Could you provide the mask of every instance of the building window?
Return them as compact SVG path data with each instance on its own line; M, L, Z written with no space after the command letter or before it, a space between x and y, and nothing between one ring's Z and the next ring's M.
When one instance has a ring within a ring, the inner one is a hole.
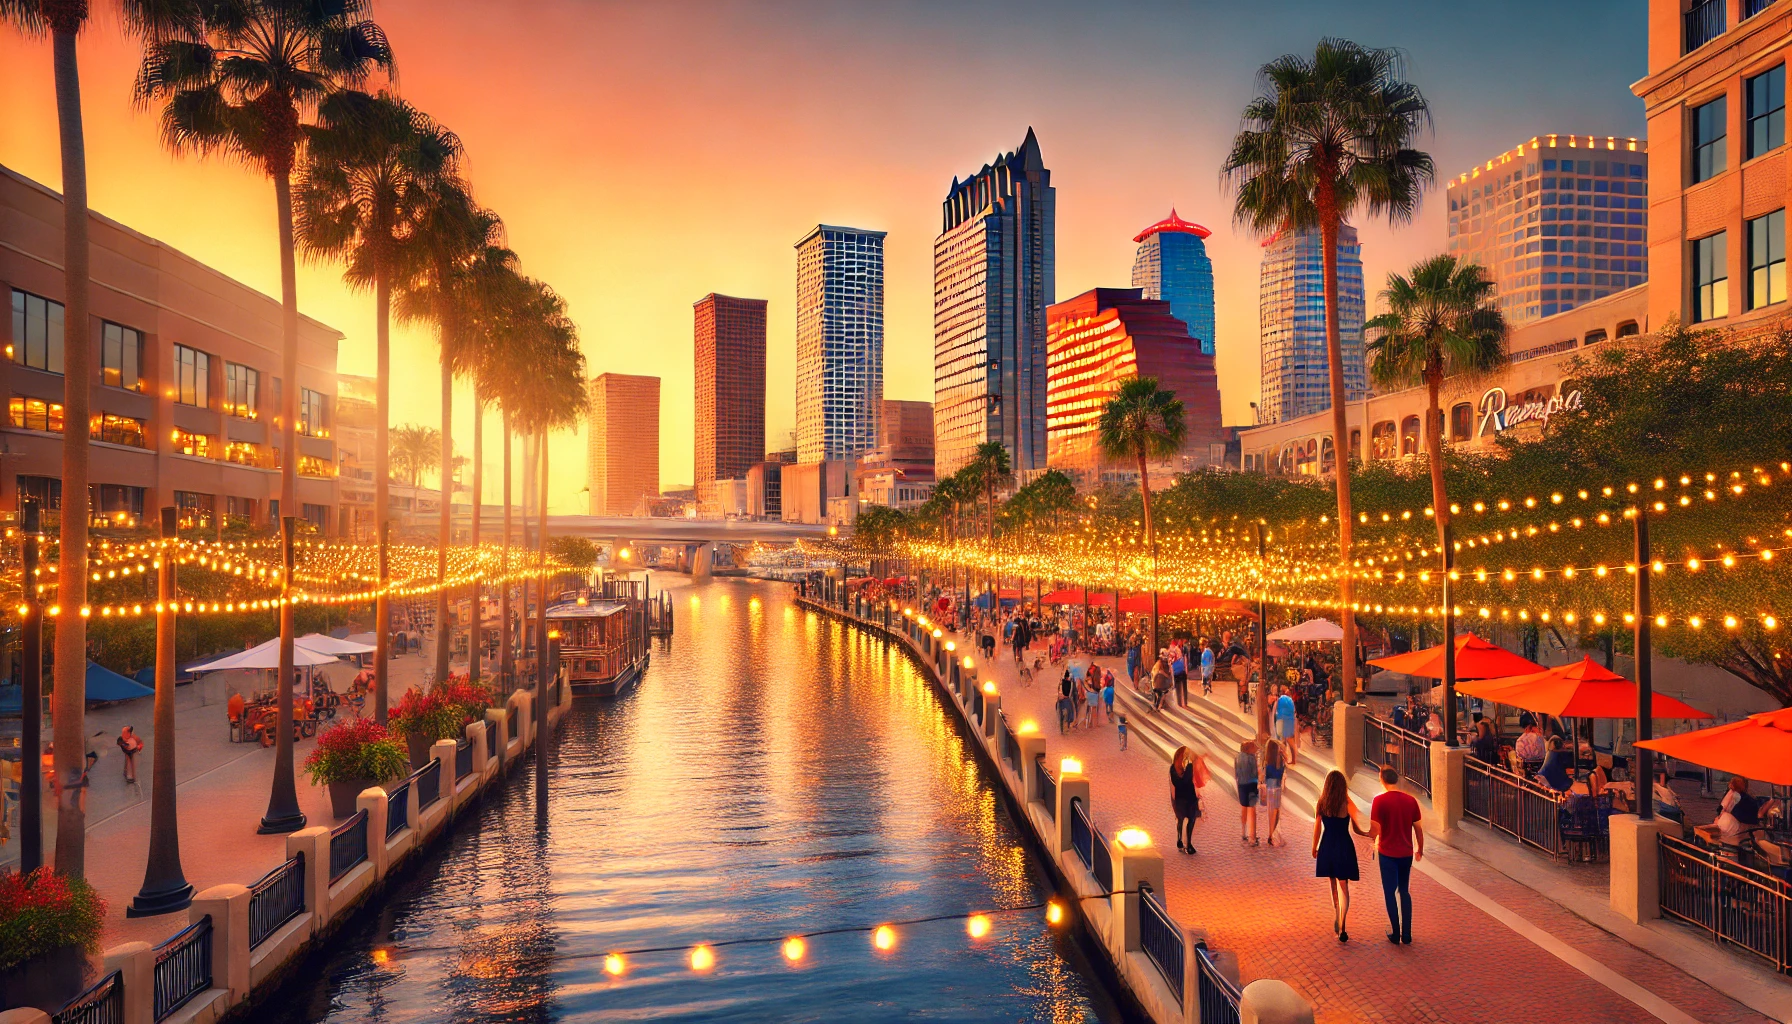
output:
M325 396L318 392L301 387L298 432L306 436L327 437L325 414Z
M62 487L60 479L47 477L19 475L16 479L21 511L26 500L34 500L44 512L60 511Z
M226 522L247 524L255 522L255 500L251 498L232 496L226 496Z
M141 448L146 448L144 420L107 413L96 413L91 416L90 427L90 437L94 440L115 444Z
M1473 423L1473 406L1468 403L1459 403L1452 407L1450 414L1450 435L1452 440L1462 441L1470 439Z
M1721 97L1696 108L1692 112L1692 133L1694 147L1692 157L1692 181L1696 183L1707 180L1724 170L1726 161L1725 142L1726 98Z
M104 322L102 336L102 382L109 386L140 392L143 386L140 370L142 350L142 333L134 329L110 322Z
M1727 317L1727 302L1726 231L1692 242L1693 283L1692 322L1701 322Z
M1621 338L1635 336L1639 334L1639 324L1635 321L1626 321L1618 325L1616 337Z
M1417 416L1410 416L1405 418L1402 424L1400 441L1401 449L1400 454L1404 456L1414 456L1420 453L1420 429L1421 419Z
M14 397L9 400L10 425L15 428L55 433L63 432L63 406L58 403L49 403L36 398Z
M133 526L144 516L144 487L104 484L97 484L90 487L91 514L94 525Z
M175 344L173 351L175 401L180 404L209 408L209 370L210 356L206 353Z
M1786 300L1785 209L1747 221L1749 250L1749 309L1755 309Z
M1392 420L1375 424L1371 430L1371 458L1376 459L1387 459L1395 457L1398 453L1398 444L1396 426Z
M226 461L243 465L261 468L277 468L276 461L257 444L246 442L232 441L225 444L224 457Z
M216 496L209 494L176 490L173 495L177 512L177 527L181 529L213 529L216 506Z
M258 414L259 371L240 364L225 362L226 393L223 411L228 414L254 419Z
M1753 158L1784 144L1785 64L1745 80L1747 124L1748 156Z
M321 504L303 503L301 507L301 518L312 525L319 533L327 532L329 507Z
M297 468L297 473L304 476L326 478L335 476L335 466L330 460L313 456L300 454Z
M172 434L173 450L177 453L205 458L212 457L213 446L211 438L207 435L188 432L174 427Z
M22 365L57 374L63 373L64 308L61 303L15 289L12 293L12 342L7 352L14 360Z
M1349 431L1349 457L1358 461L1362 461L1362 429L1354 428Z

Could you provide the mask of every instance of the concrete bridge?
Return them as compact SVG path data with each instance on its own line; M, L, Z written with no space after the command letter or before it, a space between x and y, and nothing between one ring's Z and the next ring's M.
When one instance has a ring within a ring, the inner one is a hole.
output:
M712 573L716 544L749 544L757 542L785 543L830 536L831 526L742 519L710 519L679 517L632 517L626 516L550 515L549 532L557 536L577 536L612 545L614 549L643 545L677 548L675 568L701 578ZM840 532L850 534L850 527Z

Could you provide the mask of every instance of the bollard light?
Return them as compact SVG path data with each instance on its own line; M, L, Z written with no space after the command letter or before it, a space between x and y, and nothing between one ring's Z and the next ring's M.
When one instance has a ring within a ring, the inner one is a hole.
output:
M932 637L937 640L943 637L942 631L935 627L932 631Z
M1021 735L1029 735L1039 732L1039 726L1037 721L1029 719L1022 722L1016 731Z
M1083 766L1079 759L1071 757L1064 757L1061 761L1060 766L1061 774L1065 775L1072 774L1081 774Z
M982 684L983 693L988 696L995 696L997 692L996 684L992 681L987 681Z
M963 659L963 667L968 670L974 668L973 657L967 654Z
M1142 849L1151 846L1151 840L1147 832L1141 829L1129 827L1120 830L1115 837L1122 846L1130 850Z
M949 652L954 652L956 648L955 641L947 641L945 644L945 649Z
M1056 900L1050 900L1046 906L1046 919L1049 925L1060 925L1065 919L1065 911L1063 905Z

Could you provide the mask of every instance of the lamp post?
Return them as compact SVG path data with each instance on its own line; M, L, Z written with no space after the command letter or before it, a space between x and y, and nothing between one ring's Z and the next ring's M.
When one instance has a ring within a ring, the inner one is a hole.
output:
M1264 569L1266 562L1266 536L1264 524L1260 521L1254 524L1257 544L1259 583L1258 615L1259 621L1259 690L1256 703L1256 712L1258 735L1265 735L1269 733L1268 717L1269 713L1268 702L1269 686L1267 640L1267 581ZM1239 684L1248 687L1248 680Z
M176 534L176 509L171 506L160 509L160 547L156 615L156 650L150 844L146 874L142 887L126 912L127 917L155 916L181 910L190 904L194 887L185 879L181 864L176 800L175 689L175 564L171 542Z
M39 571L39 544L41 536L41 507L35 499L23 501L21 547L23 574L22 637L21 758L20 821L22 834L20 872L27 874L42 865L42 805L41 750L43 661L42 652L42 606L36 582Z
M1652 608L1650 574L1652 570L1649 536L1644 506L1640 503L1633 513L1636 575L1634 598L1636 677L1638 699L1636 739L1640 741L1652 739L1652 667L1651 628ZM1641 820L1653 819L1653 751L1636 746L1632 752L1636 760L1635 782L1637 815Z
M1457 747L1457 715L1455 694L1456 676L1455 613L1453 598L1452 576L1455 570L1454 548L1451 525L1446 517L1439 528L1444 566L1442 588L1444 620L1444 717L1445 739L1448 746Z

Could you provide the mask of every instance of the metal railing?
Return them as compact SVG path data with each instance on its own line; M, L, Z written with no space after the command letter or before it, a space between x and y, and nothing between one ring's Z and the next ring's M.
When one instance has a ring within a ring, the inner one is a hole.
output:
M519 723L519 717L516 707L513 706L507 709L507 741L514 741L518 739L520 726Z
M1782 973L1792 969L1792 951L1788 947L1788 902L1792 900L1787 884L1773 876L1743 866L1683 841L1664 835L1659 836L1659 905L1662 913L1703 929L1719 943L1734 945L1764 958Z
M366 810L361 810L341 825L332 830L330 837L330 883L334 884L356 866L367 860L367 830L368 816Z
M412 782L408 778L389 794L387 805L388 812L385 838L389 840L409 824L408 815L409 793Z
M431 806L441 798L441 760L432 758L429 763L414 772L407 782L417 786L419 810L425 809Z
M1114 877L1111 848L1104 834L1096 827L1091 826L1093 859L1091 870L1103 891L1112 894L1114 887Z
M1045 754L1038 754L1034 760L1034 768L1037 775L1037 789L1049 815L1056 821L1056 807L1057 785L1056 780L1045 766Z
M1555 792L1513 773L1467 756L1464 774L1464 814L1556 858L1560 857L1564 850L1560 821L1561 805Z
M1418 734L1396 727L1391 723L1373 716L1364 716L1364 761L1379 768L1392 766L1403 777L1430 795L1431 791L1430 764L1430 741Z
M1689 53L1724 33L1726 26L1726 8L1729 0L1702 0L1691 7L1684 15L1684 53Z
M1174 995L1179 1006L1183 1003L1185 950L1183 935L1149 885L1141 882L1138 891L1140 908L1139 929L1140 946L1157 968Z
M463 738L456 744L455 763L455 779L456 783L470 775L473 769L473 744L471 740Z
M1740 18L1744 20L1751 18L1765 10L1775 0L1743 0Z
M1093 870L1094 862L1094 833L1081 798L1074 798L1071 802L1072 817L1070 829L1072 845L1087 869Z
M51 1017L52 1024L123 1024L124 1018L122 972L114 970L72 999Z
M154 1021L162 1021L198 994L212 987L212 919L207 915L174 936L156 949L154 971Z
M999 717L999 723L1000 755L1011 771L1019 772L1019 753L1017 741L1010 727L1005 714Z
M980 687L972 686L971 691L971 700L972 712L979 725L983 724L985 708L984 696Z
M304 857L302 851L265 875L250 886L249 917L249 945L253 950L281 927L305 910L305 886Z
M1241 989L1222 973L1212 959L1210 951L1204 942L1196 942L1198 1018L1203 1024L1238 1024L1240 1016Z

